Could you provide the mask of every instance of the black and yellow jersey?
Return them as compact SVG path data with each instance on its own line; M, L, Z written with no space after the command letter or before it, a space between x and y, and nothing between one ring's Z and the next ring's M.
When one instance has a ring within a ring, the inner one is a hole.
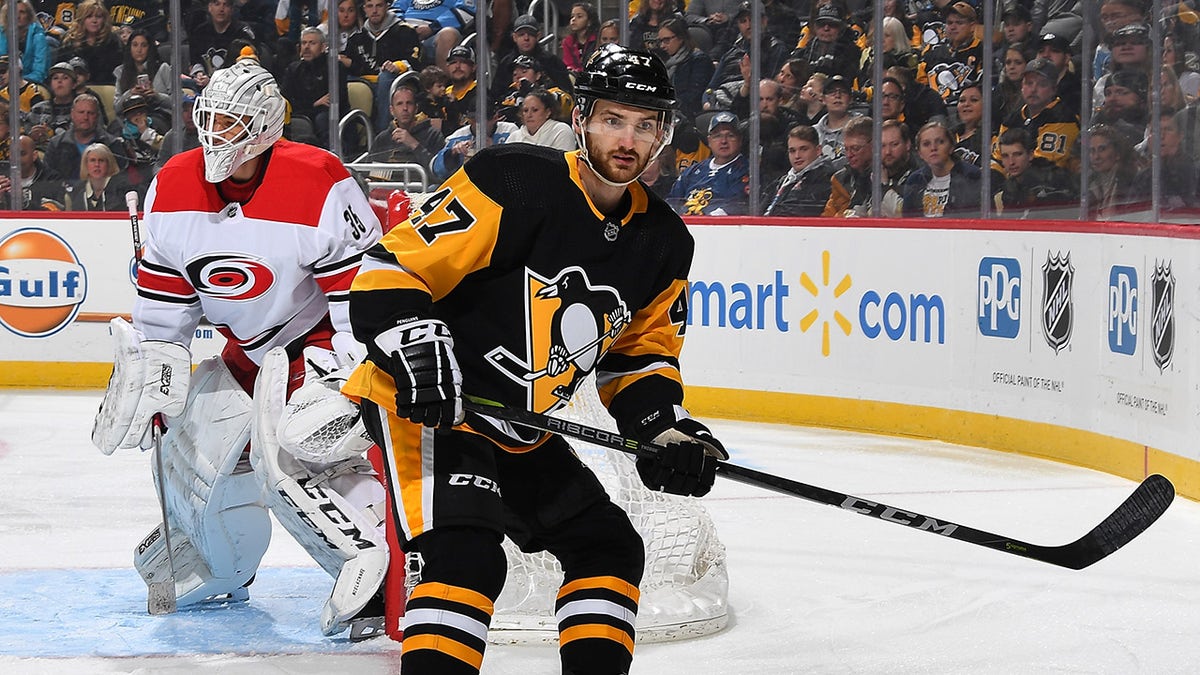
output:
M957 104L960 92L968 82L977 82L981 79L983 60L982 43L977 35L966 46L958 47L946 42L936 45L925 52L917 66L916 81L934 89L948 106Z
M429 316L445 321L452 333L466 393L537 412L549 412L566 404L585 375L595 371L601 399L619 423L632 423L637 416L662 405L682 404L683 390L678 364L687 318L687 280L695 243L679 216L638 181L629 186L616 213L601 213L588 197L580 180L578 154L516 143L486 148L450 177L409 220L395 227L366 254L350 293L350 313L355 336L365 343L410 315ZM354 398L367 398L394 413L395 385L388 375L369 361L358 368L342 391ZM468 416L470 428L517 452L540 443L543 435Z
M1078 171L1078 157L1076 149L1080 134L1080 123L1078 115L1062 103L1061 99L1056 99L1037 115L1030 116L1027 106L1023 106L1002 122L997 133L993 138L992 156L995 162L1000 162L1000 153L997 139L1009 128L1024 128L1028 130L1035 143L1033 155L1047 160L1067 170Z

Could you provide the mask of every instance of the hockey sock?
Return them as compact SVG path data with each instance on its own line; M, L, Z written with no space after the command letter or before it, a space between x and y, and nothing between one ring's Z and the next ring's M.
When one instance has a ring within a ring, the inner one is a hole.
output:
M507 564L498 534L484 529L468 528L445 528L423 534L416 540L423 559L421 578L408 597L404 618L404 632L401 674L476 675L481 667L494 603L503 587Z

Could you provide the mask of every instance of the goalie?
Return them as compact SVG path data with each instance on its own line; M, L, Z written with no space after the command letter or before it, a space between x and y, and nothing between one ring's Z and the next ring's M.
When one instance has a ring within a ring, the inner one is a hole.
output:
M282 139L285 102L273 77L257 63L245 59L215 74L195 105L194 116L202 147L174 157L155 178L145 200L146 248L139 261L133 323L112 320L117 360L91 436L106 455L118 448L151 447L151 420L164 417L167 429L153 476L164 500L168 537L157 526L135 549L135 565L147 583L172 578L178 607L214 600L244 600L271 537L270 512L336 581L321 618L327 636L343 631L352 619L383 614L371 601L382 583L388 555L383 529L386 500L383 486L363 455L370 445L355 407L338 393L342 370L355 365L366 351L350 334L346 300L363 252L381 237L381 226L357 184L333 154ZM193 374L188 346L202 316L228 339L220 356L202 361Z

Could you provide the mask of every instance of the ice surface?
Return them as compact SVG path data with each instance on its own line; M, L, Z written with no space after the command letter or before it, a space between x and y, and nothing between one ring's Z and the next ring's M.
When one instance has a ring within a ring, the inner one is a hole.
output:
M1160 522L1120 552L1081 572L1066 570L721 480L706 500L728 552L732 617L728 629L713 636L681 642L638 646L633 673L785 674L789 673L1195 673L1200 662L1199 506L1179 498ZM382 639L356 644L321 637L318 613L332 582L279 527L247 604L152 617L145 614L145 588L131 565L131 549L159 518L149 473L149 455L127 450L105 458L87 440L99 393L0 392L0 673L258 673L289 674L398 672L399 646ZM740 464L1036 543L1057 545L1077 538L1115 508L1134 487L1129 481L1075 467L927 441L778 426L714 421L713 427ZM558 672L553 646L490 646L483 671L491 675Z

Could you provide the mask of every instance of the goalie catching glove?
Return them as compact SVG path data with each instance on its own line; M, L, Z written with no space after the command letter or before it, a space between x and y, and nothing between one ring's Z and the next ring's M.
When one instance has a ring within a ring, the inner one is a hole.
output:
M716 460L728 460L728 453L707 427L693 418L681 406L670 406L655 410L639 418L627 435L662 447L656 454L637 457L636 466L643 483L650 489L678 495L701 497L709 492L715 482Z
M448 327L441 320L413 318L404 321L378 335L368 346L368 359L392 376L396 387L396 413L400 417L425 426L449 428L462 422L464 417L461 393L462 375L453 351L453 340Z

